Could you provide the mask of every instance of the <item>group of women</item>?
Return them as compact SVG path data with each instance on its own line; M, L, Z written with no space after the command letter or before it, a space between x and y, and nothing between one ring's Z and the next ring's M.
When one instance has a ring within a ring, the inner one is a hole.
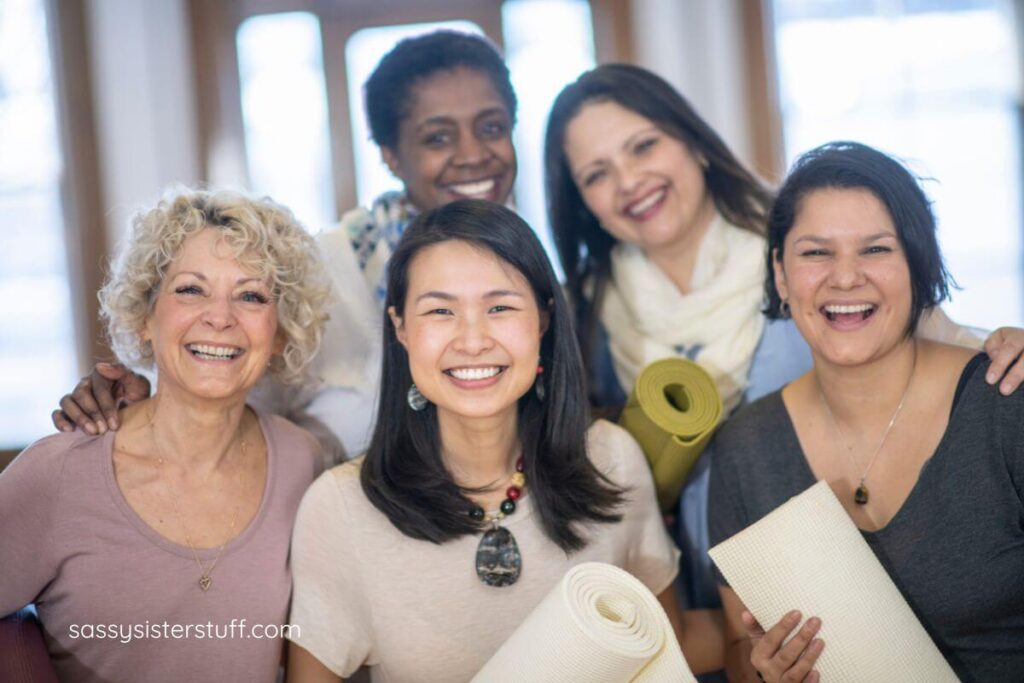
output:
M336 681L368 666L374 681L468 681L572 564L595 559L628 569L659 596L694 671L728 670L731 680L815 681L819 622L793 616L763 631L707 562L707 543L730 536L819 479L829 481L962 680L1009 681L1024 667L1024 600L1017 577L1024 568L1024 450L1019 385L1024 331L1001 329L987 342L990 358L944 343L982 344L937 309L948 290L929 205L911 174L889 157L853 142L828 145L803 156L776 196L744 167L674 88L647 70L625 65L599 66L565 88L552 106L544 154L550 221L567 282L564 293L535 234L506 204L517 169L511 138L517 105L506 66L490 44L476 36L441 31L400 42L366 83L367 115L383 159L405 188L347 216L315 246L286 210L269 202L215 192L178 191L139 218L101 297L114 349L127 364L156 366L157 389L118 366L101 365L63 400L53 419L63 432L29 447L0 477L0 555L14 559L0 584L0 614L35 602L58 670L74 680L274 680L282 652L280 639L139 638L127 644L71 637L71 623L289 623L288 680ZM607 421L589 422L589 409L619 407L643 366L664 356L686 356L710 372L731 415L681 498L681 535L689 610L679 610L674 587L680 556L657 508L644 456L628 434ZM263 397L319 437L245 403L267 369L283 384L262 388ZM362 456L315 475L343 453Z

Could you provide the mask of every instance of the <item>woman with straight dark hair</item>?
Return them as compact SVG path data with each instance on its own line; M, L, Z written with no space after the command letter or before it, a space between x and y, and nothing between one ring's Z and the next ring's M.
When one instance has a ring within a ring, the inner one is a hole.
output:
M388 275L382 380L375 433L365 457L332 469L312 485L301 506L293 543L293 631L289 681L337 680L368 664L374 680L460 681L471 678L572 565L601 560L629 570L659 596L672 620L690 665L698 670L721 666L720 629L707 612L686 612L684 629L671 587L679 555L664 529L655 502L650 472L637 444L622 429L601 420L590 426L581 361L568 309L550 263L532 230L513 211L489 202L465 199L422 214L411 224L392 257Z
M545 166L550 221L575 312L594 404L620 407L642 368L665 356L687 357L703 366L714 378L728 414L739 405L777 389L811 367L809 349L790 320L765 320L761 312L766 218L773 193L743 165L685 99L661 77L636 66L610 64L586 72L559 94L550 113L545 144ZM716 605L717 593L707 560L706 500L708 454L698 465L681 499L680 518L686 531L678 539L691 566L686 569L691 605ZM936 306L921 319L920 336L981 349L982 340L952 323ZM987 345L993 357L992 375L1000 378L1024 346L1023 331L1003 328L994 332ZM1024 379L1024 363L1018 363L1001 385L1007 394Z
M914 332L923 315L949 296L949 280L938 245L930 202L911 174L896 160L859 143L837 142L818 147L799 158L779 193L768 222L770 275L765 286L769 317L792 319L812 351L813 368L781 389L740 410L720 431L710 477L711 541L718 544L821 480L827 482L961 681L1020 682L1024 664L1024 529L1024 396L1003 397L985 378L992 365L985 355L919 338ZM822 620L793 611L763 633L733 591L723 581L720 588L726 615L731 680L818 681L813 665L827 643L816 637Z

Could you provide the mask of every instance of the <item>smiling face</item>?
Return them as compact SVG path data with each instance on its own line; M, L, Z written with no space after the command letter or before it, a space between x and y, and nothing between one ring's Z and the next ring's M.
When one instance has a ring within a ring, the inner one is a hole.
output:
M604 229L619 240L635 244L649 254L653 251L678 249L682 245L698 243L714 213L714 203L706 189L702 167L694 153L681 141L661 130L652 121L614 102L602 101L584 105L566 128L564 149L570 171L585 203Z
M217 229L208 228L187 238L168 267L143 332L143 340L151 343L159 378L158 386L164 391L178 391L205 399L242 399L265 371L273 353L279 352L282 345L277 334L277 306L266 283L237 262Z
M484 418L507 415L514 418L518 400L530 389L536 378L542 338L547 326L548 314L539 309L532 287L520 272L488 251L463 241L451 240L423 248L411 261L408 271L408 287L404 311L388 310L399 340L407 351L413 380L423 395L437 407L439 418Z
M811 192L800 201L794 225L785 237L782 260L774 259L775 281L780 297L789 303L794 321L816 357L836 364L856 365L881 357L904 340L910 316L912 297L909 266L891 217L883 203L870 191L863 189L822 189Z
M392 172L403 181L410 200L422 212L461 198L475 198L504 203L511 192L516 174L516 158L511 138L512 116L487 74L467 67L458 68L441 71L423 79L411 89L409 114L400 122L397 148L382 148L382 157Z

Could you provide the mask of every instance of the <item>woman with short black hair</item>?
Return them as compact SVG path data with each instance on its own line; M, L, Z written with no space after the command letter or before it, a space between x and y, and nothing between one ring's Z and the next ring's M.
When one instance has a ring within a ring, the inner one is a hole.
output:
M812 351L813 369L781 389L742 409L717 434L709 494L711 543L718 543L745 528L818 481L826 480L961 681L1018 682L1024 667L1024 532L1021 526L1024 496L1024 399L1019 392L1005 398L985 380L991 361L983 354L914 337L918 320L948 295L949 280L938 245L930 203L911 174L898 161L862 144L838 141L803 154L782 187L768 222L771 276L765 284L771 317L791 318ZM822 622L812 617L802 624L793 613L764 633L753 622L735 593L719 578L730 648L727 660L734 680L791 681L818 681L813 662L828 644L815 637Z

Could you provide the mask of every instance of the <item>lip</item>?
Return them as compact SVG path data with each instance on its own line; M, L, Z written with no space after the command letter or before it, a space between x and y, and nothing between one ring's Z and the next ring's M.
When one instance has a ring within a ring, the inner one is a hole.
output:
M456 199L483 199L491 201L497 201L502 179L501 174L482 178L451 183L443 185L444 191Z
M817 309L829 326L837 331L853 331L858 330L870 324L879 309L878 304L862 300L858 301L828 301Z
M629 220L640 221L646 221L657 215L664 206L668 195L668 185L662 185L646 192L641 196L623 206L620 213Z
M462 389L473 390L486 389L498 383L502 378L509 366L498 364L479 364L475 365L463 365L455 366L445 369L442 374L452 383L457 387ZM462 370L480 370L489 368L497 368L499 372L490 376L477 379L461 378L455 376L451 371Z

